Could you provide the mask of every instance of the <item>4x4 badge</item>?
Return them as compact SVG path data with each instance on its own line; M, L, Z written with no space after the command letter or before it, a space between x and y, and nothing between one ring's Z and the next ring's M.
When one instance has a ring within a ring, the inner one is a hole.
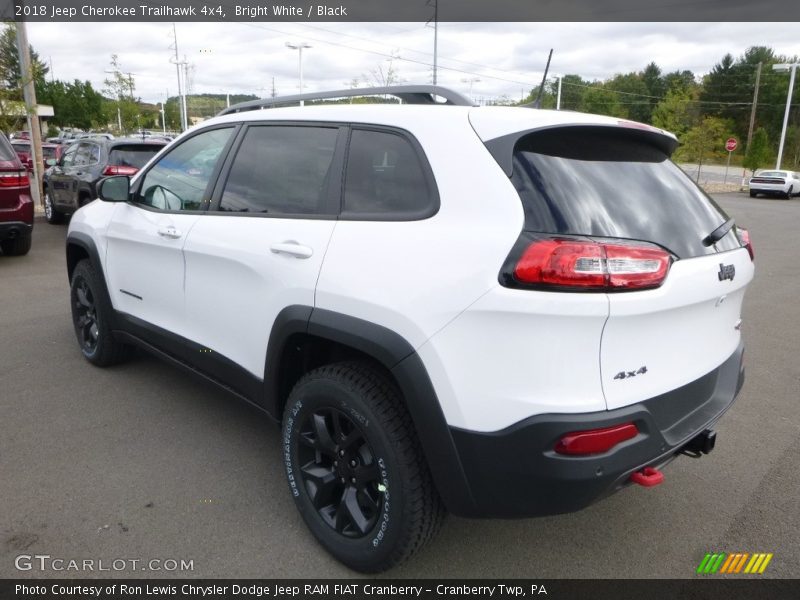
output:
M733 264L727 265L720 263L720 269L718 275L719 281L729 280L733 280L735 276L735 267Z

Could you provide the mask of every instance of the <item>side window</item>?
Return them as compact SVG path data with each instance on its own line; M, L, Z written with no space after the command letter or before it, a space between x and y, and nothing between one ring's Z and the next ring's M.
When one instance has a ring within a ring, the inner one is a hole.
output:
M73 164L73 166L86 165L92 164L97 162L99 158L99 147L94 144L88 143L79 143Z
M166 154L147 172L139 189L137 202L162 210L199 210L203 203L206 189L218 160L233 131L233 126L202 132L186 140Z
M78 144L71 144L65 151L63 155L62 160L61 166L66 167L72 166L74 162L76 153L78 148Z
M412 219L429 216L436 207L435 193L430 186L418 154L408 139L400 135L384 132L354 129L351 136L345 181L343 217L406 218Z
M233 162L224 190L220 205L220 211L278 214L316 214L323 210L338 131L336 127L274 126L252 126L248 130Z

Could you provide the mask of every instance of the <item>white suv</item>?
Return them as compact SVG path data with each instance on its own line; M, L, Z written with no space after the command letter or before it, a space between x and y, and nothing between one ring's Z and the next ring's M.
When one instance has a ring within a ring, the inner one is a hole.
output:
M748 235L668 159L677 144L673 135L649 126L602 116L521 108L476 107L457 93L427 85L376 90L402 98L403 104L333 104L265 109L268 105L298 98L240 104L187 132L164 149L133 178L112 177L102 181L99 200L74 214L66 242L74 325L83 355L95 365L108 366L124 358L131 345L139 345L260 407L282 425L282 453L290 490L306 523L323 546L345 564L364 573L384 570L413 554L436 531L445 510L467 517L529 517L577 510L629 484L655 485L664 478L659 468L681 453L699 455L714 447L713 424L733 402L743 382L740 310L755 268ZM317 95L321 99L369 92L358 90Z

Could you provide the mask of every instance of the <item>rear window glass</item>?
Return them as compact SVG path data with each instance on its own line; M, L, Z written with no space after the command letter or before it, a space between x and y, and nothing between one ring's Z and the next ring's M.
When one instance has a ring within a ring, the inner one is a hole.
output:
M109 160L108 164L116 166L125 166L134 167L138 169L142 168L154 155L164 147L163 145L137 145L133 146L117 146L111 149L109 153Z
M663 151L636 137L636 133L596 128L561 128L542 131L527 135L517 142L514 152L512 180L524 204L526 231L641 240L659 244L681 258L703 255L739 247L734 234L730 233L713 247L704 247L702 240L728 219L727 215L675 165Z
M44 159L56 158L57 151L56 147L51 147L43 146L42 149Z
M0 134L0 160L5 161L9 161L16 160L17 156L7 139L1 132Z

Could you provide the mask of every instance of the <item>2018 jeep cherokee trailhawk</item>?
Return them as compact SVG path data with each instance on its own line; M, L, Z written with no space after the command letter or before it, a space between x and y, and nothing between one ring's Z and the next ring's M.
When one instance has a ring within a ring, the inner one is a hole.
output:
M135 344L182 365L252 403L282 423L282 455L291 494L313 535L338 559L358 571L381 571L412 555L435 531L446 509L461 516L524 517L577 510L629 484L656 485L663 476L659 468L680 453L703 453L714 447L713 424L733 402L743 382L740 310L754 270L750 237L668 159L678 142L673 135L649 126L600 116L522 108L475 107L456 93L427 85L376 90L403 98L403 105L339 104L265 109L292 98L239 104L184 134L153 158L134 178L112 177L100 182L100 200L77 211L69 225L67 259L75 330L84 356L99 367L114 364ZM358 90L323 94L319 98L368 93Z

